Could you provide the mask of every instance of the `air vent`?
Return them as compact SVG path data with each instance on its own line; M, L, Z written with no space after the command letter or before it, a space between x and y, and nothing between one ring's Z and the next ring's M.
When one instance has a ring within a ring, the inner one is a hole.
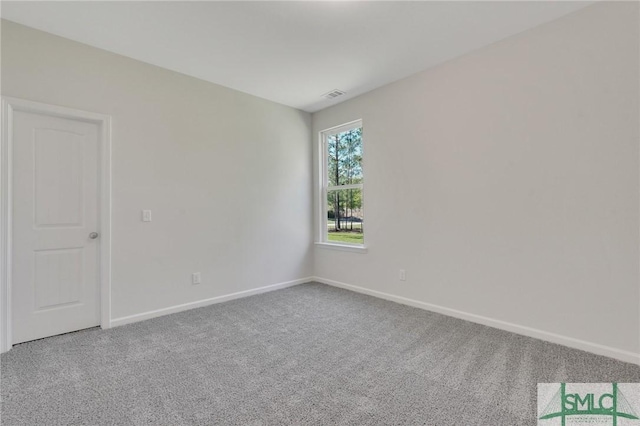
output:
M323 95L324 98L329 99L333 99L337 97L341 96L345 94L345 92L338 89L335 89Z

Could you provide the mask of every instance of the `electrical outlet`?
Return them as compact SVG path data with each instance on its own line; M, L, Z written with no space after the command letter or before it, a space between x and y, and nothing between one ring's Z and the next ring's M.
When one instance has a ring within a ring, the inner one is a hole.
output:
M399 280L402 281L406 281L406 273L404 269L400 269L399 272Z
M199 272L194 272L196 273L192 273L192 284L201 284L201 273Z
M142 213L142 221L145 222L151 222L151 210L143 210Z

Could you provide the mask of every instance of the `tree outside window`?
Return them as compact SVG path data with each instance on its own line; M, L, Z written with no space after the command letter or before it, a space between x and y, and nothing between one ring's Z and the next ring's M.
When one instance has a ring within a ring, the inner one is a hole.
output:
M326 242L363 245L364 241L363 190L362 150L362 126L359 122L352 127L345 129L341 128L337 131L324 133L324 169L326 173L323 191L326 195L325 213L326 221Z

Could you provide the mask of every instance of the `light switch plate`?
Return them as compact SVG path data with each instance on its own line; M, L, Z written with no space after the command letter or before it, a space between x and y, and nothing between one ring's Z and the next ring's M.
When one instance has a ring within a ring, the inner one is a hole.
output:
M143 210L142 213L142 221L147 222L151 222L151 210Z

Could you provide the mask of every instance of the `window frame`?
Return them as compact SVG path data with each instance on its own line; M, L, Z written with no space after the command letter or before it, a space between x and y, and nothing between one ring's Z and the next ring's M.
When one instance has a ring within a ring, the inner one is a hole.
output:
M323 248L331 248L345 251L362 252L366 252L366 238L363 231L363 243L359 244L333 241L328 240L328 230L327 221L328 207L327 196L329 191L337 190L360 189L362 200L362 215L364 219L364 206L365 194L364 183L343 185L329 186L328 167L328 138L337 134L357 128L363 128L362 118L323 130L319 132L319 186L318 221L316 245ZM364 132L363 130L362 143L362 163L361 165L363 181L365 176L364 159L365 154L364 149Z

